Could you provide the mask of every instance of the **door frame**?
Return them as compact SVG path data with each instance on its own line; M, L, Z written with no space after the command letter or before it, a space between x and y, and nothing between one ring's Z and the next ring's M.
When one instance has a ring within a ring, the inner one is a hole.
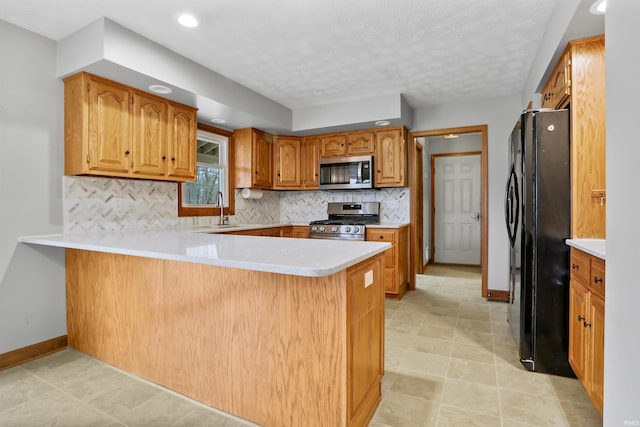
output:
M480 155L481 165L482 170L482 151L471 151L469 152L463 152L441 153L431 155L430 169L431 173L431 201L430 199L431 214L430 218L431 236L430 242L432 250L431 254L434 260L436 252L435 237L436 210L435 209L435 192L436 188L435 183L435 162L437 158L446 157L452 157L472 155ZM480 249L482 255L482 246Z
M417 206L424 203L423 194L417 194L415 181L424 177L417 177L415 165L417 160L416 138L439 136L450 134L482 133L481 162L481 283L481 293L483 298L488 296L487 284L488 266L488 156L488 127L486 124L461 127L419 131L413 131L409 133L410 148L409 155L409 163L412 167L409 170L410 191L412 195L410 199L410 280L409 289L415 289L415 278L417 269L415 264L416 256L415 251L419 250L421 254L424 252L423 248L417 248L416 229L418 211Z

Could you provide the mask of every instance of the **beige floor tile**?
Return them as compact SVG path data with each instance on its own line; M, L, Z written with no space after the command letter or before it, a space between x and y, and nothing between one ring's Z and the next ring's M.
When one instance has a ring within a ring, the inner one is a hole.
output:
M424 400L393 392L386 393L375 414L372 420L373 423L378 423L392 427L419 427L436 426L439 403Z
M385 346L389 346L398 348L407 349L411 348L413 341L417 336L410 334L397 333L394 331L386 331L385 336Z
M207 426L223 427L258 426L245 420L241 420L228 414L223 414L211 409L209 409L202 407L198 407L190 413L170 426L173 427L209 427Z
M197 408L196 404L186 399L169 392L162 391L140 405L137 406L117 419L127 425L139 427L169 427L179 420L188 415Z
M496 367L498 382L498 386L502 389L506 389L514 391L519 391L525 393L540 395L556 399L556 396L551 381L551 376L535 372L530 372L525 370L515 369L509 366L497 365Z
M452 343L451 340L438 338L434 338L421 336L416 336L413 340L411 347L413 350L425 353L429 353L436 354L448 357L450 355Z
M20 366L56 387L61 387L72 382L78 381L81 378L92 375L93 370L99 366L97 361L75 350L69 348L62 351L55 353L44 359L38 359Z
M16 367L4 371L0 371L0 413L6 410L29 401L41 395L52 391L53 387L21 367Z
M422 336L434 338L447 339L452 339L455 333L455 326L435 326L427 324L423 324L417 334L418 336Z
M4 412L0 416L0 424L4 427L58 426L71 427L103 427L114 420L60 390L53 390L29 401L24 404Z
M385 346L385 352L384 363L385 369L394 368L400 367L404 361L409 351L408 349L398 347L390 346Z
M598 411L589 401L583 403L579 403L570 401L560 401L559 403L567 420L569 426L574 427L602 427L603 421L601 414Z
M458 427L462 426L469 427L502 427L501 420L499 417L465 410L459 408L441 405L438 417L437 426L440 427Z
M474 383L466 381L455 380L447 378L445 382L442 400L442 404L470 411L496 416L500 416L500 408L498 391L498 387Z
M449 361L449 357L439 355L435 354L425 353L409 350L406 356L400 367L402 371L408 371L440 376L445 376Z
M389 390L394 380L397 375L397 372L392 370L386 369L385 370L381 383L381 388L383 395L386 390ZM396 368L397 371L400 368Z
M576 379L557 376L550 376L549 378L557 398L562 401L568 401L580 403L590 402L589 398L586 391L580 382Z
M471 344L467 342L458 342L454 341L452 347L451 357L468 360L492 364L494 363L494 354L479 344Z
M439 376L430 375L416 372L402 370L396 375L390 390L390 391L407 395L427 400L434 401L439 403L441 398L444 384L444 378Z
M496 371L495 365L467 360L461 359L451 358L447 373L447 378L469 381L471 382L493 386L497 386Z
M567 424L561 407L559 403L555 398L534 394L523 393L504 389L500 389L500 403L503 420L513 420L525 423L535 420L535 424L541 426L566 426Z

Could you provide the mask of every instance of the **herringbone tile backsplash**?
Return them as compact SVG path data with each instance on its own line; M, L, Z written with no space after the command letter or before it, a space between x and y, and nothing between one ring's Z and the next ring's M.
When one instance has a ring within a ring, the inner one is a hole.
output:
M172 182L96 177L64 176L63 184L64 233L81 233L101 231L140 230L176 228L189 228L214 224L218 217L197 217L177 218L177 184ZM307 223L314 220L327 218L327 202L381 201L381 223L400 223L409 222L409 188L394 189L339 191L290 191L286 192L264 191L262 199L242 199L240 190L235 191L236 214L231 217L231 223L246 224Z

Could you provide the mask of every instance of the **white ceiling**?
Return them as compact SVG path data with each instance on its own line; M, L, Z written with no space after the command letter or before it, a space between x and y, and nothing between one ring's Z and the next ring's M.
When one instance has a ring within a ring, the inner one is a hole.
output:
M455 101L488 98L521 92L548 22L559 0L125 0L0 0L0 19L56 40L60 40L100 18L105 17L192 60L292 109L390 94L402 93L410 106L415 108ZM193 12L202 23L195 29L181 28L175 21L177 14L184 11Z

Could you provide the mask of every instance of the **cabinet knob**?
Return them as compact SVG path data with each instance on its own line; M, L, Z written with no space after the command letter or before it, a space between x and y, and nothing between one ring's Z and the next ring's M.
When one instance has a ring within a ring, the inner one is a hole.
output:
M599 284L597 283L602 283L603 281L603 279L596 276L594 278L594 283Z
M129 155L130 153L129 149L128 151L127 149L125 152L125 155Z
M171 161L175 162L175 160L176 160L174 156L173 158L172 156Z
M572 264L572 269L577 270L579 270L579 265L575 264Z
M166 156L162 156L162 160L166 160Z

